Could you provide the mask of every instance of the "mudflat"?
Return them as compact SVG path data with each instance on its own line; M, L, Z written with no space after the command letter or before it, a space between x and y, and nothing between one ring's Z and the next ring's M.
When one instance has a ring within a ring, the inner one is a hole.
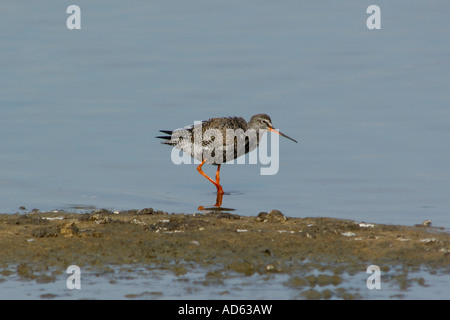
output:
M442 228L435 227L426 222L411 226L376 224L329 218L291 218L276 210L258 213L253 216L243 216L221 211L195 214L169 213L148 208L115 212L107 210L95 210L89 213L57 212L35 212L0 215L0 275L6 276L12 272L25 279L39 281L53 281L55 274L48 274L48 270L64 270L71 264L108 271L112 266L129 265L150 266L172 271L175 276L185 274L188 267L197 266L205 272L205 279L210 282L220 281L230 273L247 276L257 273L262 275L276 273L286 274L291 277L286 286L304 288L306 298L326 298L330 293L310 289L324 285L331 284L337 287L342 283L342 273L363 272L370 265L378 265L384 272L398 268L413 270L424 268L432 272L450 272L450 234ZM298 272L306 269L319 271L319 275ZM347 298L359 297L347 294Z

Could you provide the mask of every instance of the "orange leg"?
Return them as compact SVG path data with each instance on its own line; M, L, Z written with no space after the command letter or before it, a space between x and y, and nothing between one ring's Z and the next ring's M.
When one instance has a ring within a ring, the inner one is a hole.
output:
M216 182L214 181L207 175L202 171L202 167L206 160L203 160L201 164L197 167L198 172L206 178L216 186L218 195L219 194L224 194L224 192L221 185L219 184L220 180L220 172L219 174L220 168L220 164L216 173Z
M216 184L221 185L219 184L220 182L220 171L221 165L219 164L217 169L216 176Z
M217 194L215 207L219 207L220 208L222 204L223 195L223 191L222 193L218 192Z

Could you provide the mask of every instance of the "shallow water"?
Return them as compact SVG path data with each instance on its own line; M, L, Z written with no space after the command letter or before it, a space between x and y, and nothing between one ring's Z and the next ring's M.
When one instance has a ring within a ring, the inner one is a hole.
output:
M99 272L92 270L80 273L80 289L69 289L66 282L70 274L59 274L50 281L28 280L16 275L0 279L0 295L0 299L150 299L165 299L240 300L244 299L261 300L322 299L420 299L445 300L450 298L449 291L444 289L450 285L448 274L431 274L425 270L410 272L399 270L392 270L386 273L381 273L381 289L369 289L366 283L369 275L364 271L339 274L340 283L314 283L320 275L333 275L332 273L315 270L305 272L299 271L299 275L275 274L255 274L248 276L231 272L218 277L208 275L208 270L201 268L189 268L185 274L177 275L170 271L155 269L148 267L124 266L110 268L108 272ZM313 282L306 281L312 277Z
M222 183L225 191L224 206L236 209L241 214L255 214L275 208L290 216L327 216L387 223L415 224L430 218L434 225L450 227L448 190L450 185L448 103L449 68L448 21L445 13L450 5L443 2L424 3L414 0L406 8L398 3L382 2L382 30L369 31L365 25L367 5L358 1L317 4L288 1L280 5L269 2L221 2L214 4L205 1L140 4L129 6L120 1L98 2L78 1L82 14L82 30L69 31L65 25L66 9L55 1L27 4L8 1L2 5L2 21L9 27L0 29L2 58L1 96L0 189L3 196L0 212L16 212L20 206L45 210L82 206L116 209L151 207L174 212L194 212L199 205L215 204L214 187L196 172L194 165L175 166L170 159L171 150L154 139L160 129L173 129L215 116L240 115L248 119L252 114L264 112L270 114L275 126L298 140L299 144L280 138L280 171L274 176L259 176L260 165L226 165L222 170ZM205 168L209 174L214 175L214 168Z
M0 81L0 176L1 212L10 213L33 210L109 208L115 210L150 207L171 212L196 212L199 206L212 206L216 201L215 188L196 172L195 165L173 165L169 149L154 138L160 129L176 129L210 117L236 115L249 119L255 113L268 113L275 126L300 143L280 138L280 170L276 175L260 176L260 165L224 165L220 180L226 193L222 205L242 215L253 215L275 208L292 217L323 216L379 223L414 225L430 218L434 226L450 227L450 159L449 88L450 82L449 3L440 1L409 1L407 6L399 2L377 1L382 11L382 30L366 29L367 7L373 3L355 0L314 2L222 1L213 3L203 0L127 4L122 1L78 1L82 16L82 30L69 31L66 27L66 6L57 1L25 3L2 1L0 19L5 27L0 29L1 74ZM205 167L207 174L214 175L214 167Z

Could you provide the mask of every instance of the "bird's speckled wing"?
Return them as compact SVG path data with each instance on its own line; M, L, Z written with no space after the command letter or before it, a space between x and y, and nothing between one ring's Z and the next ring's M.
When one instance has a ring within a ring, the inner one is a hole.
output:
M212 118L190 126L172 131L160 131L169 135L158 137L166 140L162 143L170 145L189 154L193 157L200 161L206 159L206 163L211 164L220 164L238 157L250 151L255 148L249 148L249 139L243 135L247 130L247 122L241 117L226 117L222 118ZM227 129L236 130L236 134L227 135ZM244 147L238 148L238 142L245 143Z

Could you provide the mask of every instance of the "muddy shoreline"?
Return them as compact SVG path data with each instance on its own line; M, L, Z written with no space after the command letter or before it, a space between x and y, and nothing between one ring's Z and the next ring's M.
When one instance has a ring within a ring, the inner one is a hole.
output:
M38 212L0 215L0 281L13 273L25 280L41 282L52 281L70 265L74 264L102 272L111 272L111 267L136 265L169 270L176 276L182 276L194 267L205 271L205 285L219 283L230 274L237 274L241 276L283 274L290 276L285 286L302 289L305 298L327 298L331 296L343 298L359 298L358 294L338 290L343 281L342 275L363 272L370 265L379 265L382 271L403 270L402 274L422 268L435 273L450 273L450 234L443 229L426 223L410 226L376 224L328 218L290 218L275 210L251 216L242 216L225 212L218 212L187 214L173 214L148 208L146 209L114 212L107 210L95 210L89 213L55 212ZM319 289L327 284L336 287L335 293ZM403 285L406 289L412 280L420 284L420 279L405 279ZM320 274L312 276L308 270L318 270Z

